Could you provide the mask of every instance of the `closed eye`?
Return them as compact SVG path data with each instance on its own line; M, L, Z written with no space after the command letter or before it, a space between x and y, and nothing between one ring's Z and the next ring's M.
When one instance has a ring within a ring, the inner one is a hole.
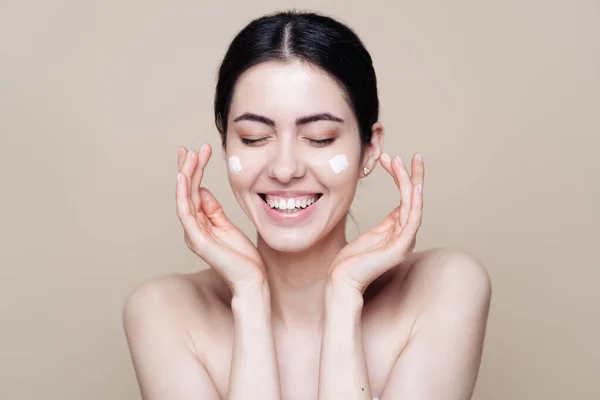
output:
M307 139L309 142L310 143L321 147L326 146L332 143L337 139L333 138L329 138L327 139Z
M266 137L262 137L264 138L254 139L241 138L241 140L244 144L252 146L251 145L259 144L261 142L265 141L267 139Z
M328 145L332 143L336 140L336 138L318 139L312 139L306 138L309 143L318 147L323 147ZM267 139L268 138L265 137L256 139L241 138L242 143L249 146L256 145L257 145L267 140Z

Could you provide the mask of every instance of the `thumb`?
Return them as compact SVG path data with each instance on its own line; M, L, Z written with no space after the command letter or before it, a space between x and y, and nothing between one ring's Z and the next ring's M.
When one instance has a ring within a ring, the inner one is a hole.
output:
M213 225L220 228L226 228L231 226L231 223L226 216L219 201L215 197L207 188L201 187L199 191L201 199L201 207L202 211Z

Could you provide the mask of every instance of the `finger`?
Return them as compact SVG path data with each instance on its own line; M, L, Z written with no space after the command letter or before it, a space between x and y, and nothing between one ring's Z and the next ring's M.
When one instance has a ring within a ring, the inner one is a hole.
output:
M420 183L422 184L424 181L424 167L423 158L421 153L417 153L413 159L411 165L411 180L414 186Z
M180 172L185 175L186 179L187 190L187 194L191 202L192 201L191 196L191 183L192 175L195 169L198 159L197 151L191 150L188 151Z
M415 187L411 201L412 203L407 223L403 228L400 235L400 250L406 252L410 251L411 247L414 247L417 232L422 222L423 198L422 189L423 185L419 182Z
M201 197L201 201L202 211L207 217L211 224L219 228L227 228L232 226L232 224L226 216L220 203L208 189L203 187L199 189L199 193Z
M201 184L205 168L212 153L212 149L209 145L205 143L200 149L198 153L198 162L193 173L191 181L191 197L194 207L197 211L201 209L201 198L199 193L199 189Z
M189 198L187 191L188 186L186 177L183 173L179 172L177 178L176 199L177 211L177 215L186 233L191 237L198 238L202 237L202 232L191 210Z
M182 167L187 153L187 149L185 147L181 146L178 150L178 171L180 171Z
M416 243L416 236L411 243L409 248L408 252L412 252L414 250Z
M387 153L383 153L380 157L380 163L385 170L392 176L397 186L399 187L399 183L397 178L392 168L392 159Z
M396 176L398 177L400 193L402 201L400 205L400 217L399 221L402 227L407 223L408 217L410 210L412 199L411 201L413 186L409 174L400 157L396 155L392 162L392 167Z

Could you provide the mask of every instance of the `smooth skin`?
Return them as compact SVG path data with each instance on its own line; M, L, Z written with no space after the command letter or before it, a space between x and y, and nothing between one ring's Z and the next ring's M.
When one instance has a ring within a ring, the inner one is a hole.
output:
M325 150L294 140L296 133L292 123L294 111L306 107L333 107L351 127L338 128L340 146L357 152L357 134L351 115L329 78L298 63L286 66L268 65L255 70L242 79L231 113L238 116L246 104L275 113L282 124L276 131L243 122L233 129L227 146L235 151L236 134L260 130L278 150L270 153L269 147L238 147L239 152L263 152L275 158L266 176L266 166L248 168L248 178L239 175L232 186L237 199L259 228L258 249L225 215L221 206L208 189L201 187L203 174L213 151L207 143L197 151L179 148L176 194L177 214L183 227L186 245L212 268L192 274L175 274L146 281L131 294L124 305L124 326L143 400L200 399L260 399L379 400L470 400L480 365L491 296L490 278L481 263L466 253L443 249L413 252L422 218L423 201L424 161L419 152L411 159L411 174L399 158L380 153L382 128L378 122L373 127L373 138L356 170L344 182L332 180L296 157L314 161ZM274 250L267 241L285 247L288 243L273 232L258 210L252 188L267 182L289 187L290 182L304 182L306 187L324 187L317 222L326 233L309 224L298 242L310 246L299 253ZM364 166L372 171L378 162L388 172L399 189L401 201L382 223L349 243L345 242L343 213L350 206L336 207L354 188ZM310 264L293 264L302 257ZM256 163L266 157L253 157ZM323 121L328 132L333 128Z
M179 162L183 180L177 184L177 211L185 230L185 240L192 250L201 254L213 269L187 275L174 275L153 279L143 284L128 298L124 310L124 323L143 400L190 399L305 399L318 398L353 398L370 399L378 394L380 399L430 399L461 400L471 398L479 368L491 295L490 280L483 266L469 254L443 249L407 254L414 244L415 227L420 223L422 195L411 189L423 181L422 164L415 156L411 165L419 174L410 180L406 168L382 155L380 162L398 184L403 199L415 199L411 209L402 204L381 224L346 247L332 268L335 283L331 286L330 315L323 339L323 354L319 350L318 336L306 331L281 340L283 357L277 357L267 316L268 308L260 302L239 304L240 312L246 308L257 316L258 323L249 322L248 338L234 335L233 328L238 321L231 304L236 292L263 292L260 272L263 268L253 244L227 219L215 198L205 188L192 190L191 179L195 166L199 166L196 179L200 180L211 151L207 145L198 152L181 152ZM386 264L382 263L378 272L369 273L368 268L359 268L363 248L391 264L396 257L403 260L386 273ZM337 326L334 313L337 306L352 317ZM333 344L346 335L350 329L354 340L341 342L349 347L328 348L326 344ZM236 363L236 350L249 352L244 364ZM361 292L379 271L384 273L369 286L364 299ZM234 286L236 278L249 286ZM287 375L282 388L279 375ZM206 251L212 246L220 251ZM397 256L391 249L398 247Z

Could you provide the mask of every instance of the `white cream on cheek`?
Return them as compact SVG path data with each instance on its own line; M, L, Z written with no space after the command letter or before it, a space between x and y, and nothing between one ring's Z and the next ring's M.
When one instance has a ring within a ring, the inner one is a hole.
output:
M335 156L329 160L329 164L331 168L335 174L338 174L342 172L347 169L349 165L347 157L343 154L340 154Z
M238 156L233 155L229 157L228 161L230 170L234 173L238 173L242 171L242 167L240 159Z

